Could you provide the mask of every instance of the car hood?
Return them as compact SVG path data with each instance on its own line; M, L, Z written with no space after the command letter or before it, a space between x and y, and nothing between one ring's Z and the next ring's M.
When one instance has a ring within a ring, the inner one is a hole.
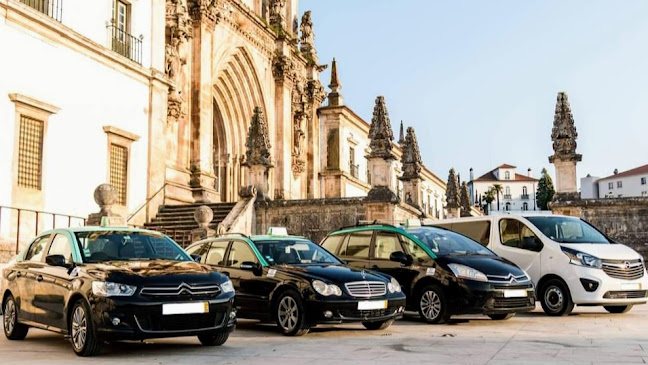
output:
M158 284L162 284L169 285L182 283L193 284L212 283L216 282L221 283L225 280L223 276L208 266L191 261L182 262L167 260L154 260L150 261L111 261L99 263L85 264L81 267L87 274L97 280L114 282L137 285Z
M444 256L440 258L447 264L454 263L465 265L480 271L488 276L492 275L499 276L507 276L511 274L515 276L525 275L523 271L514 264L504 258L497 256L471 255L466 255L464 256Z
M366 270L352 268L347 266L337 265L282 265L271 267L291 274L306 278L317 279L332 283L342 283L358 281L375 281L388 282L389 280L382 274Z
M640 255L635 251L629 247L622 244L562 244L560 245L574 250L583 252L604 260L635 260L640 258Z

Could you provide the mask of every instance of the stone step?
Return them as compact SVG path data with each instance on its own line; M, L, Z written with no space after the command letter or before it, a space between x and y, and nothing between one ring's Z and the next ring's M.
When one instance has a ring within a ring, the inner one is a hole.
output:
M195 222L191 223L182 223L184 222L176 223L162 223L152 222L144 225L145 228L150 229L160 229L183 230L187 230L189 231L198 228L198 226ZM210 225L210 227L216 228L219 222L213 221Z
M235 203L220 203L216 204L207 204L175 205L165 205L160 207L160 210L177 212L178 211L193 211L202 205L206 205L215 211L218 210L231 210L235 205Z
M165 215L163 216L158 216L151 221L154 222L168 222L181 221L185 222L185 221L194 223L195 221L193 215ZM225 214L221 214L223 215L214 215L214 220L222 221L227 215Z

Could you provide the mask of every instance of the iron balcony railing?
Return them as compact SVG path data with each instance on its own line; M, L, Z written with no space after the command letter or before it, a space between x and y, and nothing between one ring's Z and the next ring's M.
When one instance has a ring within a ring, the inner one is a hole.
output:
M350 164L350 173L352 177L357 178L358 178L359 174L359 165Z
M112 22L107 25L109 41L110 45L109 46L112 50L123 56L128 58L140 64L142 63L142 36L138 38L119 28Z
M510 200L511 198L511 194L505 194L504 193L503 198L506 199Z
M21 0L19 1L38 11L56 20L57 21L61 22L62 18L62 0Z
M521 197L522 200L529 200L529 194L522 194Z

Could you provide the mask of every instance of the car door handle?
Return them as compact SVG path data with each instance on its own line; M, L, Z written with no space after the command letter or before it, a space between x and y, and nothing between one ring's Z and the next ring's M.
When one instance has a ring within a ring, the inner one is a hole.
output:
M37 281L39 282L43 281L43 277L42 275L38 275L36 278Z

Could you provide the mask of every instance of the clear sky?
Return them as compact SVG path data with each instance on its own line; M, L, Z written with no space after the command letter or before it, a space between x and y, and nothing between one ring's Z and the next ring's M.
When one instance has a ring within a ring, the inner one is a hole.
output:
M320 63L328 63L336 56L345 104L370 123L375 96L384 94L395 135L401 120L415 127L424 163L445 180L450 167L455 167L465 179L471 166L477 176L503 163L517 165L519 174L531 167L537 177L543 166L554 176L554 169L546 158L553 153L550 138L557 92L567 91L579 135L577 151L584 156L577 169L579 178L589 174L605 177L617 168L621 171L648 163L648 0L471 0L300 0L300 12L311 9ZM329 68L322 75L323 84L329 84Z

